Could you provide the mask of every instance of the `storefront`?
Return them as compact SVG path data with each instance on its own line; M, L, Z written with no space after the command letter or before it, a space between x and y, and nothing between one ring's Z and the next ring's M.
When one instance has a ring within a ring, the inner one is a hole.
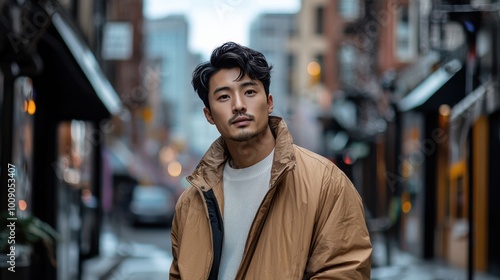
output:
M498 119L500 104L499 78L500 68L500 36L498 6L490 11L485 5L483 11L459 13L451 13L450 19L462 24L467 37L466 43L467 51L466 62L467 74L465 78L466 96L451 108L449 120L449 144L447 189L442 189L437 205L443 205L438 213L438 224L446 225L435 232L442 238L436 249L442 258L451 264L467 268L469 277L473 277L475 271L485 271L500 277L500 246L495 237L499 235L498 220L500 212L496 206L498 195L498 144L500 140Z
M444 63L421 82L398 102L400 121L400 139L401 147L397 160L400 188L402 217L400 227L400 247L404 250L408 251L421 258L429 259L435 256L434 246L436 238L434 230L438 225L436 218L436 212L439 204L436 200L443 178L447 178L446 166L442 165L442 159L447 157L445 151L448 134L442 120L449 114L450 108L461 100L465 96L464 87L465 70L460 60L452 60Z
M443 200L450 206L446 213L446 217L450 227L445 236L443 247L447 248L444 256L450 263L471 269L493 273L499 275L498 267L500 256L500 251L495 237L500 233L497 224L500 211L496 206L498 195L498 180L497 175L499 163L497 157L498 153L499 133L499 121L500 95L498 85L491 80L483 83L465 97L462 101L452 108L450 120L450 166L449 179L450 183L449 198ZM457 236L456 232L461 229L462 235ZM455 251L458 246L462 251Z
M79 31L56 2L49 1L22 5L12 3L7 5L5 19L12 22L13 29L1 33L11 40L1 45L0 55L6 59L2 60L1 67L3 79L1 85L1 146L2 182L6 182L7 175L3 167L10 163L16 165L18 186L16 190L18 216L32 214L53 227L61 234L56 247L57 266L53 266L48 258L39 255L36 248L29 267L30 274L45 279L73 279L80 274L82 260L99 254L99 234L104 176L112 176L103 172L102 146L107 133L111 132L113 128L110 117L119 113L122 105L118 95L104 76L94 55L85 44ZM6 191L2 187L2 197L6 197ZM7 209L2 200L2 210ZM14 26L20 26L20 32ZM27 35L28 30L34 32Z
M489 185L487 219L488 225L487 233L488 237L488 248L490 248L487 253L488 265L487 270L492 274L500 277L500 240L495 236L500 236L500 228L497 223L500 219L500 210L497 204L498 197L500 197L500 178L496 171L500 170L500 157L496 156L490 156L488 162L488 183ZM494 155L500 155L500 111L497 111L489 116L489 154ZM500 91L497 88L497 95Z

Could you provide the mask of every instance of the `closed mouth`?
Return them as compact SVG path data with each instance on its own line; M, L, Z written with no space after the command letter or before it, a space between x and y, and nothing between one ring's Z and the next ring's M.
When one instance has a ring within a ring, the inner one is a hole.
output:
M237 117L233 119L232 119L230 123L232 124L236 124L241 122L250 121L253 119L251 117L243 116L239 116Z

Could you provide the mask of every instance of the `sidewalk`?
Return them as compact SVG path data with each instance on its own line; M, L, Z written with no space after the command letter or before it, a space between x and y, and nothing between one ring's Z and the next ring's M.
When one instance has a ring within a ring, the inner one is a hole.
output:
M136 279L145 280L168 279L168 272L172 259L170 255L148 244L120 243L111 231L103 231L101 238L101 256L85 261L83 265L82 280L129 280ZM371 279L376 280L467 280L467 269L454 267L434 261L424 261L408 253L400 251L396 248L392 249L390 266L385 266L385 245L381 237L372 236L373 251ZM500 280L500 277L496 277L475 271L474 280Z
M82 280L95 280L106 279L108 275L122 263L127 257L127 255L123 251L119 249L119 244L117 238L111 232L105 231L101 235L100 255L94 258L84 261L82 268Z
M392 248L390 266L385 266L386 260L385 254L386 249L382 239L376 236L372 236L373 254L371 279L376 280L466 280L468 275L467 268L459 268L435 261L425 261L410 254L402 251L396 248ZM479 272L474 272L474 280L500 280L500 277L496 277Z
M139 279L143 280L156 279L168 279L168 271L172 260L171 256L151 245L145 244L120 242L111 231L104 231L101 236L101 254L97 257L87 260L83 264L82 280L126 280Z

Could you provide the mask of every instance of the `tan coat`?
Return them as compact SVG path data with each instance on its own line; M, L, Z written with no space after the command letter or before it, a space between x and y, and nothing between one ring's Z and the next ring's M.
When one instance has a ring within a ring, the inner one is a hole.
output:
M252 224L236 279L274 280L279 279L370 279L370 260L372 248L364 217L362 201L358 193L344 173L330 161L294 144L285 124L280 118L270 117L270 126L276 138L275 153L271 175L270 188L261 205ZM178 201L171 234L173 259L170 271L170 279L184 279L189 280L208 279L213 261L212 234L207 207L203 193L212 188L223 216L223 168L227 155L222 138L218 138L209 149L194 172L188 178L192 186L185 191Z

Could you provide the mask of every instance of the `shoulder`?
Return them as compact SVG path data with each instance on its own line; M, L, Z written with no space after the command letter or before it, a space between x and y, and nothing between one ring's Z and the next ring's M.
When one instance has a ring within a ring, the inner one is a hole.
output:
M300 146L294 145L295 156L297 168L303 170L307 170L310 172L316 173L320 171L326 175L337 171L341 171L332 161L318 154Z
M314 184L323 186L329 189L333 188L340 192L346 187L350 188L353 187L352 183L345 173L330 160L316 153L302 147L294 145L295 154L297 163L296 170L299 175L303 177L310 177L315 182L321 184Z
M309 163L313 163L315 162L319 164L324 165L327 167L334 164L334 163L323 156L322 156L318 154L300 146L293 144L296 156L297 157L309 162Z

